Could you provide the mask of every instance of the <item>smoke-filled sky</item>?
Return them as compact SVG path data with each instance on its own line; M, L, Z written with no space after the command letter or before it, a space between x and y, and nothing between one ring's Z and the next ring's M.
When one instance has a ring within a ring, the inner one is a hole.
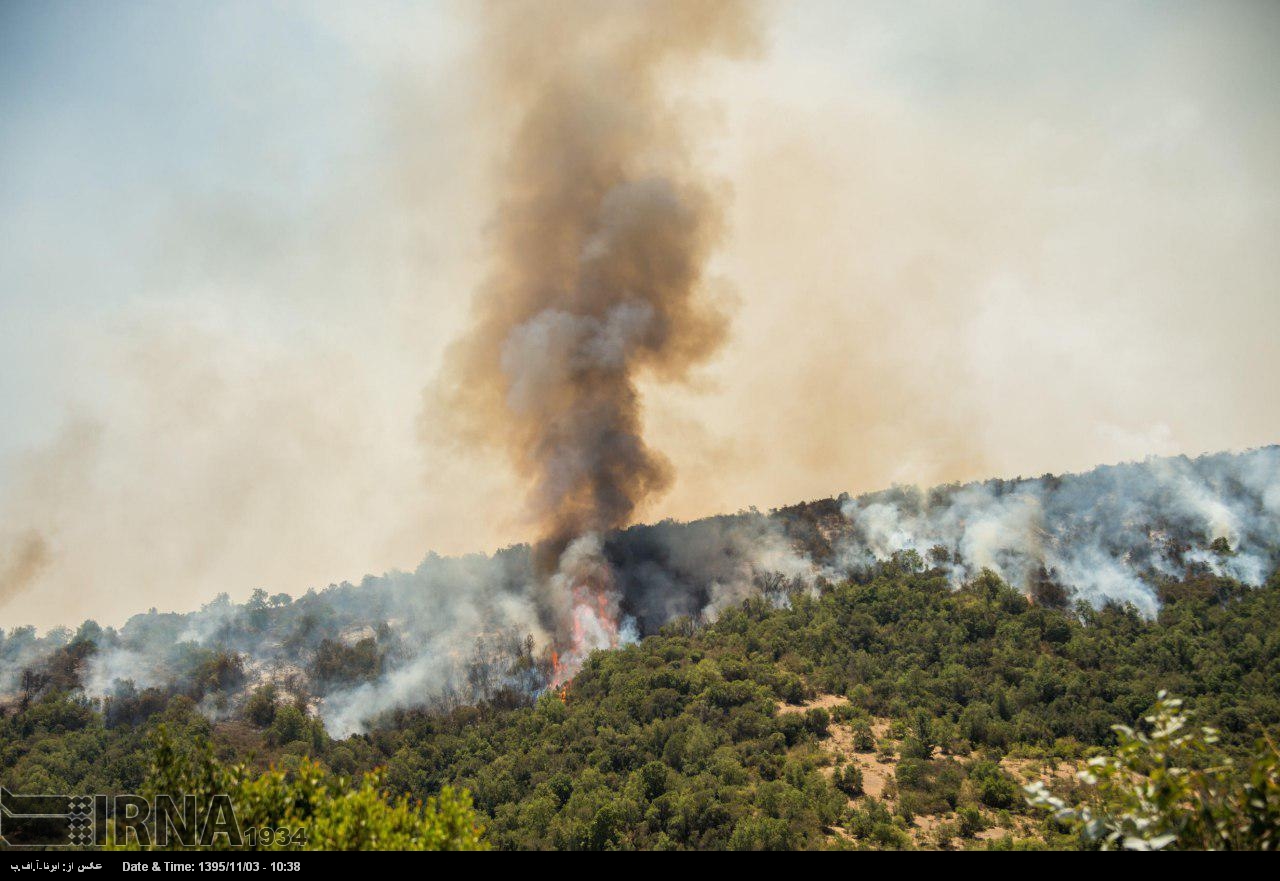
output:
M466 335L473 295L489 284L514 133L494 82L492 11L473 3L10 3L0 4L0 625L120 621L140 608L193 608L218 592L293 591L416 563L426 551L481 551L535 536L520 475L504 457L442 441L436 383L449 343ZM1280 440L1280 251L1280 5L1272 3L808 2L760 4L754 46L673 70L659 88L679 127L683 160L719 205L719 233L701 282L731 318L726 338L679 383L640 377L644 439L671 463L670 489L644 498L636 518L687 517L885 486L1065 470L1158 454L1248 447ZM540 7L572 30L593 6L564 2Z

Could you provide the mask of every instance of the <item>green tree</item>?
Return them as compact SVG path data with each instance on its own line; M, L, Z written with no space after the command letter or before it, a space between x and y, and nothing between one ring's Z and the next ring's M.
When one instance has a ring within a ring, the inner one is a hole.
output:
M1092 758L1079 778L1086 788L1086 797L1074 806L1051 794L1040 781L1025 788L1030 804L1052 810L1055 818L1074 827L1086 846L1131 850L1188 849L1275 850L1280 841L1280 755L1270 738L1264 738L1246 768L1240 768L1219 749L1217 731L1211 727L1192 728L1179 700L1161 692L1152 712L1143 719L1145 730L1116 725L1120 743L1114 754Z
M488 848L467 793L447 787L424 804L403 796L392 799L383 791L380 774L371 772L357 782L326 774L318 763L304 759L293 774L275 768L257 776L243 765L225 766L215 759L209 742L197 736L184 746L162 725L157 728L152 764L142 791L152 805L167 795L176 805L189 798L193 809L179 818L175 828L186 834L162 840L163 826L153 816L144 827L127 830L121 824L111 831L108 848L127 850L153 849L352 850L482 850Z

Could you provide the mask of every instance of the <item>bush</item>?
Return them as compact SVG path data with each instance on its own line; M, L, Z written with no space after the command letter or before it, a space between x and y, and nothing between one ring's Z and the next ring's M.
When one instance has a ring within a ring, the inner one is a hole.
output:
M985 828L985 823L979 810L971 806L965 806L957 809L958 827L958 834L964 838L972 838Z
M306 739L308 734L308 721L304 713L295 706L290 704L279 708L273 714L273 720L268 733L270 741L276 745L280 745Z
M862 770L856 764L850 763L836 769L833 775L833 784L841 791L854 799L864 794L864 782Z
M982 761L975 764L970 770L970 780L974 783L977 796L981 803L994 809L1005 809L1011 807L1018 798L1017 783L995 763L988 761Z
M275 720L277 709L277 690L273 684L267 684L255 689L245 704L244 713L245 718L259 728L268 728Z
M804 717L805 726L811 734L818 738L825 738L829 734L830 716L825 709L818 707L807 710Z

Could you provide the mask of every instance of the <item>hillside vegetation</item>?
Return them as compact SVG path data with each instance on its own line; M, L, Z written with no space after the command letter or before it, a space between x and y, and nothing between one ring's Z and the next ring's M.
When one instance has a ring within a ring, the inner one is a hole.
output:
M1035 604L988 572L958 591L913 554L904 554L851 581L752 598L703 628L679 619L634 646L594 654L567 688L535 695L504 689L479 706L387 713L366 733L335 741L308 711L265 685L236 715L210 722L187 696L98 702L75 689L76 664L94 650L90 640L73 641L60 654L62 667L8 710L0 723L0 782L21 792L133 792L156 786L166 769L155 761L154 738L159 724L188 741L208 736L220 763L248 763L241 775L276 769L287 777L317 762L319 772L355 779L378 768L377 786L391 798L429 799L447 791L468 791L488 843L499 848L850 848L1091 846L1067 808L1093 797L1075 773L1119 746L1114 725L1130 725L1155 707L1162 690L1181 695L1196 724L1219 729L1214 758L1235 757L1244 776L1258 740L1280 724L1280 577L1257 589L1206 574L1161 584L1161 609L1154 620L1124 606L1057 608ZM1029 806L1021 787L1040 780L1059 811ZM219 688L215 669L205 687Z

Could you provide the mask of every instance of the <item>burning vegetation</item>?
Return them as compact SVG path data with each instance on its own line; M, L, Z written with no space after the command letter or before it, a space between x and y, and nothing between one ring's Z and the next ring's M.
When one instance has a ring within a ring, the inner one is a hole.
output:
M620 617L621 595L608 561L599 554L601 536L628 524L639 504L668 487L672 474L666 458L647 444L642 432L640 377L679 382L721 346L728 325L724 308L707 290L704 267L721 230L718 196L691 161L683 115L668 95L672 75L710 56L750 51L757 37L750 4L729 0L690 4L666 1L648 4L573 5L578 26L564 29L554 4L502 4L487 20L489 87L511 132L492 235L493 262L488 283L475 296L473 325L453 347L432 398L431 419L443 412L458 438L504 452L527 481L527 509L538 535L532 551L538 620L550 638L555 681L562 682L592 649L618 646L631 625Z
M212 719L235 717L264 686L317 714L333 736L363 730L389 712L416 707L445 711L474 702L520 705L567 684L595 650L621 647L670 627L689 632L754 599L780 608L846 580L863 581L886 564L933 575L956 591L984 577L997 577L1045 607L1068 610L1118 605L1153 618L1184 578L1228 577L1241 584L1260 586L1280 562L1280 446L1243 454L1160 460L1098 469L1084 474L887 492L811 502L766 514L747 512L685 523L661 522L586 537L568 545L556 573L543 574L535 547L516 546L487 557L442 558L431 554L414 572L394 572L292 598L258 591L243 605L221 596L195 613L142 613L117 630L91 622L38 636L32 628L14 627L0 643L2 685L13 705L28 705L47 692L72 690L109 703L120 717L151 712L174 694L188 695ZM565 618L544 624L547 594L566 597Z

